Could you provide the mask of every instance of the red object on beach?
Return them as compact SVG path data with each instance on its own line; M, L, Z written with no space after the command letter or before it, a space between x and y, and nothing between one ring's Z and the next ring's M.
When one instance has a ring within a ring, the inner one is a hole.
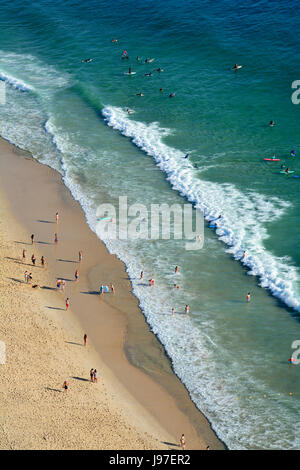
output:
M265 161L280 161L280 159L276 158L264 158Z

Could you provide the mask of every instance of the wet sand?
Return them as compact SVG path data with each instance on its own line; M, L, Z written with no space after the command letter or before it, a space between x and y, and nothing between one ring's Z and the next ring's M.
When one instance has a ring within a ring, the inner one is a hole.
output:
M146 448L151 440L150 448L169 448L178 449L178 441L181 434L185 433L188 449L205 449L208 444L211 449L224 449L223 443L218 440L206 419L190 400L187 390L175 375L161 345L149 329L135 297L131 292L131 285L123 263L107 251L104 245L89 228L79 203L74 200L57 172L33 159L28 155L1 139L0 144L0 176L1 188L8 202L5 214L12 214L10 225L15 227L10 232L15 247L21 255L23 248L27 249L29 258L34 251L30 241L31 233L35 234L35 254L44 255L47 261L48 285L38 291L38 296L45 296L43 315L55 315L61 322L61 317L65 318L64 299L70 297L70 311L63 327L66 331L78 322L78 331L88 334L89 348L99 357L101 378L105 384L107 395L122 414L126 422L133 426L141 437L145 431L152 436L146 443L127 448ZM116 292L99 296L99 284L114 284ZM57 278L67 280L64 294L54 291ZM75 353L78 340L70 340L68 345ZM78 263L78 250L83 252L83 261ZM79 269L79 280L74 282L75 269ZM59 211L59 224L55 223L55 214ZM59 241L54 243L54 233L58 233ZM12 281L20 289L20 281ZM17 223L23 229L16 229Z

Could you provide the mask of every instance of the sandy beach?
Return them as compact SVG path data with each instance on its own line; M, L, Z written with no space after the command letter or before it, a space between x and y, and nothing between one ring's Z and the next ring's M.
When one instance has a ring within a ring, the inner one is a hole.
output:
M6 141L0 140L0 259L0 340L5 341L7 354L6 364L1 366L0 387L2 407L0 418L0 449L180 449L178 444L181 433L185 434L188 449L224 449L223 443L218 440L208 422L191 401L186 389L175 375L160 343L150 331L134 295L123 263L107 251L104 245L89 228L80 205L74 200L57 172L35 160ZM100 283L115 285L116 292L98 296ZM99 374L98 383L91 383L89 374L90 368L96 368ZM65 291L55 289L57 278L66 280ZM24 271L32 272L32 285L25 283ZM87 347L82 346L84 333L88 336ZM70 308L66 312L65 299L70 298ZM64 381L68 382L69 388L66 393L62 387ZM46 267L41 266L41 255L46 258ZM79 249L83 254L82 262L77 261ZM34 267L31 262L33 252L37 260ZM27 253L27 260L22 260L23 248ZM79 280L75 282L75 270L79 270ZM30 234L34 234L35 244L31 245ZM54 243L54 233L58 233L58 243ZM58 224L55 219L57 210L59 214Z

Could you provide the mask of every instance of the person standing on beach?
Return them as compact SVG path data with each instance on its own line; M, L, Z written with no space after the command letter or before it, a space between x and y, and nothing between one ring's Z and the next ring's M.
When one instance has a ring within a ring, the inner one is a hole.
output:
M28 271L26 270L24 274L24 279L27 284L28 282Z
M68 389L68 385L69 385L67 381L64 381L63 386L63 387L65 391L66 393Z
M95 368L93 376L94 378L94 383L97 383L98 379L98 373L96 369Z
M34 243L34 234L32 234L31 237L31 242L33 246Z
M56 232L55 234L54 241L56 245L58 242L58 235Z
M75 282L78 281L79 277L79 272L80 271L76 270L75 275Z
M25 262L26 258L26 256L27 254L25 249L23 249L22 258L23 262Z
M32 282L32 278L33 280L32 276L32 272L31 274L30 272L27 278L27 281L30 285Z
M45 265L46 260L45 259L43 255L41 258L41 264L43 268Z
M111 282L110 286L111 292L112 293L114 294L115 293L115 289L113 284Z
M32 259L32 264L35 266L36 259L34 254L32 254L31 261Z
M58 225L59 218L59 214L60 213L56 212L56 222Z
M82 260L82 251L79 251L79 264Z
M90 373L91 382L94 382L94 369L92 369L91 368Z
M84 347L86 347L87 343L87 334L84 334Z
M67 298L66 301L66 312L68 310L70 303L69 302L69 298Z
M183 451L184 449L185 451L185 445L186 445L185 441L185 437L183 433L180 438L180 445Z

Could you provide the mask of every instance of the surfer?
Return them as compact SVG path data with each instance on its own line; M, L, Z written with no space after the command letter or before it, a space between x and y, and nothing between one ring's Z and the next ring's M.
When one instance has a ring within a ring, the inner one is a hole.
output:
M89 59L84 59L80 61L83 62L87 63L92 62L93 59L91 58L87 58Z
M172 93L168 96L171 98L175 97L175 93Z
M132 69L133 68L129 67L128 74L132 74Z
M189 158L189 154L186 154L184 158L187 159Z
M112 41L113 43L117 43L118 41L115 37Z
M232 70L236 70L242 67L243 66L241 66L237 64L235 64L232 68Z
M139 92L141 93L137 93L136 96L144 96L143 93Z
M285 170L285 174L286 172L288 174L290 170L288 166Z
M149 62L149 58L146 58L144 62L147 63Z
M151 72L144 74L144 76L151 76L152 74L152 72Z
M275 123L272 119L269 124L272 128L275 124Z
M163 72L163 69L159 68L155 70L158 72Z

